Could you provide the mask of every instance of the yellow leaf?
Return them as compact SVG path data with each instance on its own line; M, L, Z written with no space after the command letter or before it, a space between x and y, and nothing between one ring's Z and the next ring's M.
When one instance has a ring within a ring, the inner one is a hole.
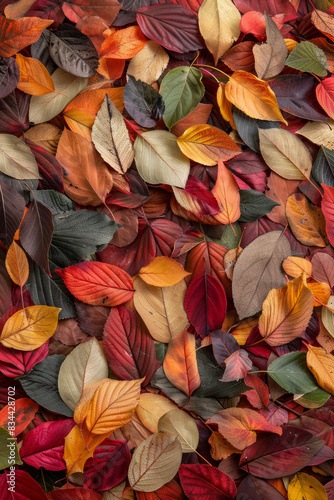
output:
M290 276L294 278L297 278L302 275L304 271L307 277L307 278L312 276L312 263L303 258L290 256L283 261L282 266L285 272Z
M326 391L333 395L334 395L334 358L331 354L327 354L325 350L321 347L314 347L310 345L307 345L308 350L306 359L308 367L313 374L316 379L318 384Z
M231 102L227 100L225 92L225 86L227 85L222 82L221 82L218 88L216 97L222 117L231 124L232 128L236 130L236 126L234 120L232 112L232 106Z
M147 429L154 433L158 432L158 421L163 415L171 410L177 409L177 405L167 398L163 396L158 394L148 393L142 393L139 398L138 406L136 408L136 412L140 420Z
M5 347L14 348L23 351L30 351L36 349L45 343L55 332L58 322L58 315L61 309L44 305L34 305L14 313L6 322L1 333L0 341Z
M298 42L296 40L290 39L284 39L286 46L289 54L298 44Z
M158 287L168 287L174 285L178 283L187 276L191 273L186 272L181 265L171 258L164 256L159 256L161 257L156 257L149 262L149 264L141 268L139 272L140 277L148 284Z
M298 472L289 484L288 489L288 500L327 500L328 498L326 491L323 485L314 477L306 473Z
M308 283L307 286L312 293L314 297L314 307L316 307L322 305L326 305L331 295L331 289L328 283L320 282L314 282L312 283Z
M6 257L5 264L9 275L14 283L22 288L26 282L28 278L29 274L29 265L28 260L25 253L21 247L14 241L13 241L8 250Z
M154 82L158 80L169 61L169 56L161 46L156 42L152 40L149 40L141 51L136 54L130 61L127 72L127 74L134 76L138 81L138 79L151 85Z
M200 32L208 49L212 53L216 65L219 60L238 38L240 34L240 23L241 17L240 13L231 0L204 0L198 12L198 19Z
M225 166L223 161L219 159L218 164L217 182L212 190L212 193L215 197L222 212L213 216L222 224L231 224L239 219L240 215L240 193L238 185L230 171Z
M228 134L217 128L207 124L190 126L177 140L177 142L182 152L189 158L204 165L212 166L217 164L219 159L226 160L230 159L241 153L240 147L232 140Z
M90 434L85 425L81 426L75 425L69 434L65 438L64 454L63 458L66 463L67 471L68 475L73 474L78 472L83 473L85 463L93 454L96 447L103 442L103 440L109 437L110 433L96 435Z
M262 313L259 319L259 326L260 334L265 338L267 343L271 346L278 346L283 345L300 336L307 326L313 311L313 296L311 292L307 287L303 275L287 283L287 285L279 289L272 289L268 294L263 304Z
M297 133L308 139L315 144L326 147L331 150L334 150L334 121L330 118L325 122L318 122L310 121L305 124Z
M192 452L196 450L199 442L199 432L195 420L186 412L178 408L166 412L159 420L158 425L158 431L174 436L179 440L182 449L182 453Z
M90 403L85 421L88 430L95 434L100 434L111 433L115 430L127 424L131 419L133 413L138 403L140 393L141 383L144 379L128 381L107 380L97 389Z
M252 118L273 121L280 121L287 124L280 111L277 103L276 96L267 83L259 79L248 72L239 70L234 72L231 76L225 88L226 98L239 109Z
M31 57L26 57L20 54L16 54L16 59L20 72L20 79L17 88L28 94L38 96L48 94L54 91L55 89L54 83L49 73L44 65L38 60Z
M322 313L321 317L323 325L332 337L334 337L334 296L331 296L327 304L327 307L323 307L322 309Z

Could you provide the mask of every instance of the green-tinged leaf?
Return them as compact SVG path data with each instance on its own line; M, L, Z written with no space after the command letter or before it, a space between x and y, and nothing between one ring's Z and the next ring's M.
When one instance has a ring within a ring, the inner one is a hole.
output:
M14 466L15 464L22 465L23 462L20 459L19 452L17 446L17 442L12 438L10 433L4 428L0 426L0 470Z
M135 150L135 162L139 173L142 178L150 184L166 184L184 189L188 178L190 169L190 161L180 150L176 141L176 136L164 130L153 130L137 136L134 146Z
M260 217L270 212L275 206L279 206L279 204L270 199L262 193L258 191L252 189L248 189L242 190L241 188L240 193L240 207L241 215L238 221L245 222L252 222L256 220Z
M50 120L63 111L65 107L87 84L89 78L77 77L67 72L60 68L59 68L51 75L55 86L55 92L40 96L32 96L30 103L29 114L29 121L35 124L46 122Z
M295 69L306 72L313 73L319 76L326 76L328 67L327 59L325 54L322 50L312 43L306 41L302 41L291 51L286 61L286 65Z
M315 180L320 184L324 184L328 186L334 187L334 151L329 149L324 146L321 146L312 167L312 174Z
M268 366L267 373L283 388L287 391L294 394L302 394L312 392L319 387L314 377L307 366L306 359L306 353L302 352L292 352L279 357Z
M61 365L65 359L64 355L59 354L57 355L49 356L37 364L29 373L20 379L20 382L27 395L43 407L53 412L70 417L73 417L73 412L62 400L58 391L58 376Z
M50 210L53 215L59 214L76 209L75 203L69 198L65 195L54 190L32 190L31 192L34 198L38 201L44 205Z
M0 172L1 172L16 179L38 179L40 178L38 170L38 166L35 158L29 147L21 140L14 135L8 134L0 134Z
M215 239L211 240L217 243L220 244L228 249L232 249L237 247L240 241L242 235L242 231L238 222L234 222L231 226L229 225L224 226L223 234L222 235L220 240Z
M163 117L166 126L170 129L179 121L193 111L202 98L205 90L202 80L202 74L198 69L191 66L182 66L170 70L161 82L160 92L165 104L165 111Z
M50 247L50 261L58 268L63 268L76 263L94 253L103 249L109 243L113 236L119 225L111 220L108 216L102 213L83 209L84 210L70 211L54 216L54 231Z
M322 388L318 387L318 388L308 393L300 395L296 394L294 397L294 401L295 401L302 406L306 408L319 408L323 406L327 401L331 397L329 393L323 390Z

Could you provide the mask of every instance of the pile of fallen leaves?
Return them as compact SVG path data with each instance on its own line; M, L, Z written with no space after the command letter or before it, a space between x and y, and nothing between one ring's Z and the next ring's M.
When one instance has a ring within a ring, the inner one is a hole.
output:
M334 26L332 0L212 0L50 0L3 0L0 4L0 421L0 499L154 500L285 499L334 499L334 187Z

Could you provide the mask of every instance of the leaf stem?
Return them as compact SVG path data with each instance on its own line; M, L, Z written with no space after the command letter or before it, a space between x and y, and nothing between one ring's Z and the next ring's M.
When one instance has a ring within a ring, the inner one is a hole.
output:
M217 68L213 67L209 65L201 64L192 64L197 67L202 67L209 68L222 74L228 78L229 79L230 79L230 75L227 74L221 70Z

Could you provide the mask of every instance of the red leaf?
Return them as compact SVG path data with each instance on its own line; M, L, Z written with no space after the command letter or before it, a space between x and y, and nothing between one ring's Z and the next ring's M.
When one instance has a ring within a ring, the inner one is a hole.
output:
M237 489L235 484L231 477L218 469L209 465L187 465L181 464L179 471L180 482L185 493L189 500L223 500L234 499L237 493Z
M148 38L155 41L164 47L170 50L181 53L201 49L203 45L199 31L197 15L190 11L179 5L160 4L142 7L137 10L136 20L142 31Z
M203 338L208 335L209 332L220 328L225 317L227 308L227 301L224 289L220 282L214 277L205 273L195 278L194 278L190 284L186 293L184 305L190 322L194 327L199 336Z
M133 277L139 270L150 262L155 256L169 256L171 255L175 240L179 237L182 232L181 227L176 223L165 220L156 219L150 222L139 219L138 235L134 242L124 247L119 248L114 245L109 244L103 251L98 253L99 259L103 262L113 263L121 268Z
M0 479L0 500L26 500L30 499L39 500L48 500L48 498L39 484L25 471L15 469L15 476L11 475L6 469Z
M262 416L266 418L268 422L272 423L274 425L281 426L289 422L289 414L287 410L276 405L274 404L276 403L271 402L266 409L262 409L260 412Z
M326 230L328 238L332 246L334 246L334 187L326 186L325 184L321 184L324 190L324 195L322 199L321 205L326 222Z
M145 492L137 491L136 496L138 500L184 500L185 498L184 494L181 488L178 483L174 479L153 492Z
M123 380L132 380L147 377L142 385L147 385L156 370L155 357L156 353L153 339L147 333L142 325L136 319L135 313L123 306L112 308L104 328L103 346L104 351L110 367L117 377Z
M119 441L108 438L100 445L95 449L93 457L86 462L84 470L84 487L100 491L105 491L110 489L117 485L126 478L131 458L130 452L126 441Z
M266 499L275 500L285 500L285 497L275 488L268 482L255 477L250 475L248 475L240 484L238 488L238 498L243 499L262 500Z
M20 91L17 89L4 98L0 100L0 132L11 133L21 133L25 131L29 128L29 107L31 96Z
M235 0L234 2L236 6L240 12L245 13L251 11L257 11L263 14L265 13L270 16L274 16L278 14L285 14L284 23L297 17L296 11L292 4L291 4L289 0L275 0L275 3L271 0Z
M249 387L254 388L245 392L244 394L249 402L252 406L258 409L266 408L269 404L269 390L267 385L257 376L253 374L248 373L245 378L244 383Z
M38 469L43 466L46 470L57 471L66 469L66 465L63 459L64 449L64 440L75 424L72 419L64 419L66 420L44 422L33 429L24 437L20 451L20 458L26 463Z
M129 275L120 268L113 265L94 261L84 262L62 269L54 270L60 276L61 276L70 292L78 299L86 303L93 305L98 305L115 306L124 303L132 297L134 288L133 283Z
M48 354L48 346L49 342L46 342L40 347L32 351L20 351L15 349L7 348L1 345L0 346L0 360L1 372L8 377L15 378L27 374L34 366L45 358Z
M122 5L116 0L98 0L94 2L89 2L85 0L67 0L63 5L63 9L65 14L72 22L77 23L79 19L81 19L87 16L98 16L107 22L108 26L112 24L116 17Z
M330 118L334 118L334 77L329 77L324 80L318 85L316 89L316 93L317 99L319 103L326 112Z
M253 365L251 361L248 356L247 352L243 350L237 350L228 357L225 361L226 368L223 376L221 380L223 382L227 382L234 381L242 379L246 376L247 372L251 370Z
M47 496L47 500L103 500L100 494L92 490L87 488L78 487L76 488L67 488L59 490L50 491Z
M62 166L59 162L55 157L55 156L33 142L27 139L25 139L26 144L29 146L36 159L39 168L39 172L42 178L40 181L40 183L43 189L52 189L62 193L64 193L64 188L62 179L63 171Z
M23 399L8 400L8 405L3 408L0 412L0 426L1 426L8 430L8 427L10 427L12 436L17 437L29 424L33 419L35 415L39 408L39 405L30 399L28 398L21 398ZM13 434L12 429L15 429Z
M56 29L64 20L64 15L61 7L62 5L62 0L36 0L32 5L25 15L31 17L37 17L45 19L50 19L54 21L51 28Z
M310 432L287 425L282 428L283 431L281 436L264 434L259 436L256 443L246 448L243 452L240 459L240 467L255 476L267 479L272 479L294 474L307 466L311 459L320 451L324 444L322 440L313 436Z

